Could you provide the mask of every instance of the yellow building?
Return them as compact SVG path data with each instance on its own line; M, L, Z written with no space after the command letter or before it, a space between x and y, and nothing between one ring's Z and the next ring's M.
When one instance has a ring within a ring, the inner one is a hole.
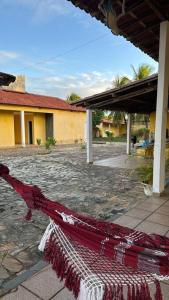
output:
M149 124L150 133L155 134L155 124L156 116L156 112L152 112L150 115L150 126ZM169 113L168 111L167 118L167 122L166 129L167 127L166 133L166 137L169 138Z
M99 134L102 137L107 137L106 132L107 131L108 131L112 132L114 137L120 136L124 134L126 134L126 124L123 123L119 125L114 125L112 120L104 119L103 119L101 123L99 124L101 125L97 125L97 127L99 130L98 136Z
M41 142L44 143L48 137L54 137L58 143L73 143L78 140L79 141L84 140L86 112L83 108L78 108L73 106L58 98L14 91L0 90L0 147L6 147L18 145L33 144L37 145L37 139L41 139Z

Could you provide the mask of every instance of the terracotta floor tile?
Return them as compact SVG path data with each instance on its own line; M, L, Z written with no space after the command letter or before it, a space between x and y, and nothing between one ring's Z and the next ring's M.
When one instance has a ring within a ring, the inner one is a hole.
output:
M169 285L162 282L160 284L162 293L163 295L163 300L169 300ZM152 298L155 292L155 288L154 285L151 285L150 289L151 293Z
M52 300L75 300L74 296L73 295L68 289L64 288L64 289L51 299Z
M169 230L169 227L158 224L152 222L148 222L147 220L145 221L135 228L146 233L153 233L163 235Z
M169 228L169 216L162 214L157 213L153 213L152 215L147 218L147 222L148 221L160 224L166 226L168 226Z
M146 210L152 212L160 207L160 204L155 203L151 202L144 201L146 202L143 202L134 208Z
M169 202L169 201L166 200L168 199L161 197L148 197L146 201L144 202L149 203L151 203L159 205L161 205L165 203L167 201L168 204Z
M123 215L123 216L115 220L114 223L124 226L128 227L133 228L140 223L141 220L136 218L125 215Z
M39 296L45 300L47 300L53 296L60 290L63 288L63 283L60 282L55 273L51 268L48 268L44 271L40 272L36 275L32 277L23 283L22 285L29 289L29 290L34 292L35 294Z
M169 200L167 202L166 200L166 204L165 202L164 205L169 207Z
M168 236L169 238L169 231L165 234L167 238Z
M160 207L156 212L156 213L163 214L169 216L169 206L164 206L164 205Z
M144 210L142 209L134 208L130 210L124 215L126 215L140 219L143 219L149 216L151 213L152 212Z
M39 300L39 298L35 296L24 288L25 287L19 286L18 290L16 292L12 292L9 294L8 294L1 298L1 300Z

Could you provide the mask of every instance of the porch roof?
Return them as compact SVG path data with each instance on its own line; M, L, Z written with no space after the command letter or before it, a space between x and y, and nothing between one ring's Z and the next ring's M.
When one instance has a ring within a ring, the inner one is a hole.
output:
M134 0L112 0L112 5L116 18L113 26L112 31L115 31L117 26L120 35L121 35L131 42L136 46L156 60L158 60L159 40L159 30L161 21L169 20L169 0ZM92 16L104 23L106 26L111 27L107 23L107 21L104 16L101 9L99 8L101 3L106 2L101 0L94 0L90 1L86 0L67 0L72 2L76 6L84 10Z
M10 83L15 81L16 77L12 75L6 73L0 72L0 86L4 85L2 86L8 86Z
M87 97L76 102L75 106L81 106L92 109L99 109L117 111L124 111L130 113L150 113L156 110L157 86L157 74L153 75L148 77L148 78L132 82L128 84L124 85L120 87L111 89L104 92Z

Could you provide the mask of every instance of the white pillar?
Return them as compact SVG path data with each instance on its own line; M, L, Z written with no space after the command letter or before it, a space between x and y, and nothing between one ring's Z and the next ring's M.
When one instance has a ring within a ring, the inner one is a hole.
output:
M21 143L24 148L25 146L25 118L24 111L22 111L20 112L21 122Z
M127 149L126 150L128 151L126 151L129 156L131 153L131 114L128 114L127 123Z
M154 157L153 181L153 192L159 194L164 191L165 183L165 161L166 127L167 120L168 104L168 98L169 76L169 22L165 21L160 24L160 31L159 54L159 64L158 79L157 94L156 115L155 134Z
M87 110L87 115L86 130L87 146L86 144L87 148L87 163L93 163L93 158L92 143L92 110L88 109Z

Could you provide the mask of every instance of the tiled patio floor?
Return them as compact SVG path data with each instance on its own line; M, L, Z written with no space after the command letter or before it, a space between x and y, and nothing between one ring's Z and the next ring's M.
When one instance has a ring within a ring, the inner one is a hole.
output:
M100 160L94 162L94 165L108 167L115 168L128 169L135 169L141 165L147 164L147 162L151 160L147 159L143 158L145 157L135 156L130 156L125 154L117 156Z
M149 198L134 208L130 210L125 214L117 219L116 219L115 223L116 223L140 230L148 233L152 232L153 233L169 236L169 196L165 196L157 198L153 197ZM2 300L39 300L37 299L46 300L73 300L74 298L70 292L66 289L63 286L56 277L50 266L48 266L40 272L36 274L32 277L20 285L17 290L3 297ZM164 299L165 300L169 300L169 281L161 283Z

